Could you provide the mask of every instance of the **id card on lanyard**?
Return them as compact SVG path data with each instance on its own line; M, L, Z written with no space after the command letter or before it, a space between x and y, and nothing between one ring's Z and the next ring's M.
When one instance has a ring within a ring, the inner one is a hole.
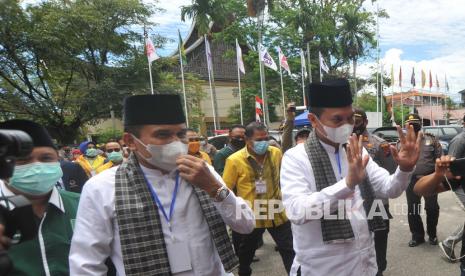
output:
M152 185L144 174L143 174L152 197L162 214L167 223L169 230L170 234L171 242L166 242L166 247L170 264L171 273L178 273L192 270L192 266L191 261L188 244L186 241L177 241L172 231L172 226L171 222L173 215L175 207L177 193L179 186L179 172L177 172L176 175L175 187L173 193L170 206L169 215L165 210L155 190Z
M264 165L262 166L258 164L256 160L252 158L248 158L249 163L253 169L255 174L255 193L258 195L262 195L267 193L267 184L265 179L263 179L264 169Z

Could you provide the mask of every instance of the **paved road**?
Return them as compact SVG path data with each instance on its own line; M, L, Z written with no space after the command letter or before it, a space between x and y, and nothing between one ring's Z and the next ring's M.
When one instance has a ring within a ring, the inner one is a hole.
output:
M409 275L407 276L424 275L438 276L459 275L459 263L451 264L441 257L441 252L438 246L432 246L426 243L414 248L407 247L410 236L407 219L406 215L402 215L402 208L405 214L407 209L405 194L398 198L390 201L391 211L395 217L391 221L391 227L388 246L388 267L384 275L388 276ZM465 213L457 203L454 195L450 191L439 195L439 203L441 207L438 229L438 237L440 240L444 238L460 224L464 222ZM262 276L281 276L286 274L280 257L278 253L274 251L274 244L270 236L266 233L264 246L256 252L261 261L252 265L253 275ZM460 243L456 250L456 255L458 255L460 250Z

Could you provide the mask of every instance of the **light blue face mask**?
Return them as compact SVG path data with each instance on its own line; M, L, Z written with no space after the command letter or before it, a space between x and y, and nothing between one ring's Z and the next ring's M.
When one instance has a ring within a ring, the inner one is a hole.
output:
M109 160L113 162L119 162L123 160L123 156L121 150L120 152L116 152L114 151L112 152L107 155Z
M266 153L269 146L269 141L254 141L254 149L253 147L254 152L258 155L262 155Z
M97 156L98 154L98 153L97 149L93 148L90 148L86 150L86 156L90 157L92 158Z
M33 163L24 165L19 165L15 166L13 176L10 178L9 185L14 188L21 192L32 195L42 195L46 194L51 191L58 181L63 175L60 164L59 162L53 162L47 163L37 162Z

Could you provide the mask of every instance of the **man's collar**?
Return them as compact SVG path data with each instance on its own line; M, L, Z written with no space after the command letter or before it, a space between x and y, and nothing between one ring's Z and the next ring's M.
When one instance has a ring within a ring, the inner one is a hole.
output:
M48 203L53 205L64 213L65 213L65 210L63 202L59 192L57 188L53 187ZM3 194L2 196L7 197L15 196L17 194L15 194L8 188L4 182L0 180L0 188ZM14 210L14 206L10 206L10 210ZM4 205L3 201L1 205Z

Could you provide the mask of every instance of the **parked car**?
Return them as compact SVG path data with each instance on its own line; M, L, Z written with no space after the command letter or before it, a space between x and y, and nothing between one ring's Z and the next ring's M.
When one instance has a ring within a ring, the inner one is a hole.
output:
M430 134L434 135L440 142L443 150L443 153L446 154L448 153L449 144L452 139L458 134L463 131L462 127L458 125L445 125L443 126L429 126L423 127L423 131Z
M381 127L376 129L371 133L385 140L389 143L392 144L396 144L399 139L399 135L396 127L390 126L392 127Z
M442 126L427 126L423 127L423 131L426 133L432 134L433 135L437 138L442 141L450 142L455 136L463 131L462 127L458 125L446 125Z

